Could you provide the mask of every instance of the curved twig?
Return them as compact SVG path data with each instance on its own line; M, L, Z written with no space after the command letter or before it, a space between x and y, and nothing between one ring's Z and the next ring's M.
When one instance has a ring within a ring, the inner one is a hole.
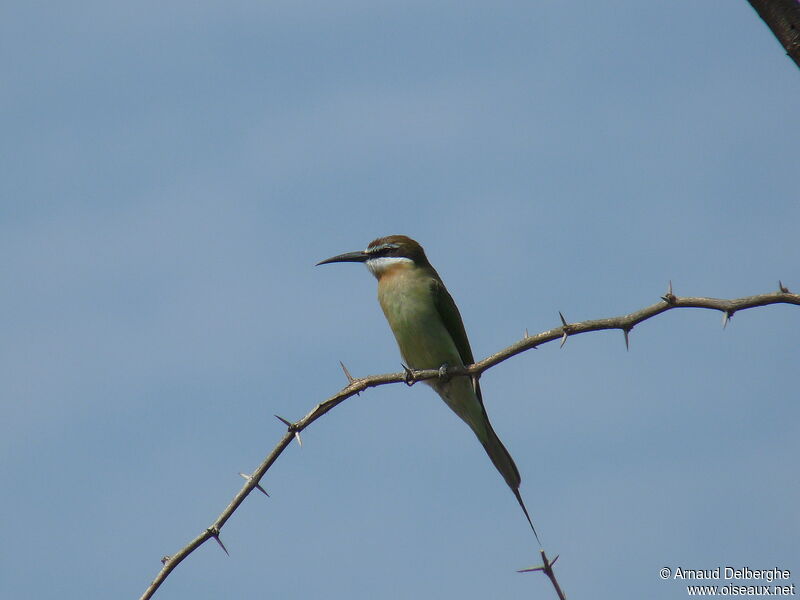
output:
M526 333L523 339L494 354L472 365L447 369L450 376L469 375L476 377L496 365L516 355L546 343L559 339L564 343L569 336L600 330L619 329L624 333L627 347L629 333L634 326L661 313L678 308L700 308L718 310L723 313L725 324L736 311L773 304L791 304L800 306L800 294L793 294L779 281L779 290L775 292L730 300L699 297L678 297L673 294L671 284L660 302L632 313L616 317L572 323L561 317L562 325L532 336ZM294 438L300 441L300 432L345 400L370 388L397 383L413 384L414 382L439 377L439 370L412 371L406 368L405 372L392 373L355 378L342 365L349 382L347 386L312 409L306 416L293 423L278 417L289 429L252 475L245 475L246 482L213 524L173 555L162 558L163 567L142 595L140 600L148 600L180 562L206 541L213 538L227 552L220 538L220 530L254 488L263 491L259 482ZM545 568L531 570L542 570L552 582L559 596L563 596L552 569L552 564L542 552Z

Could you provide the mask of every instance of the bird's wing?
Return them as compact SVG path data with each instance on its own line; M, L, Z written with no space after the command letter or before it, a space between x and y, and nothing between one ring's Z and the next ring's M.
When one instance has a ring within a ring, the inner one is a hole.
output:
M460 313L452 297L444 285L437 279L433 279L431 289L435 305L445 326L454 342L464 365L469 365L475 362ZM473 383L476 393L482 405L482 397L477 377L472 377Z

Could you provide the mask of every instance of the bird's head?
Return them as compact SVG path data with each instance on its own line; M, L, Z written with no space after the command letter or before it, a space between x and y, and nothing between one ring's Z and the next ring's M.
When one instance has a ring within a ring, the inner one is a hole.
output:
M370 271L379 280L383 274L396 267L430 267L422 246L414 240L404 235L392 235L372 240L365 250L345 253L320 261L317 265L339 262L359 262L364 263Z

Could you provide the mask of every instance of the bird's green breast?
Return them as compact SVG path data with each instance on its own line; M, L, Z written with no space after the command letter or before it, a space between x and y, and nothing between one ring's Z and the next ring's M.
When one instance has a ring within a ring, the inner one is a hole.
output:
M446 328L437 309L431 290L432 277L420 269L412 267L398 269L383 276L379 282L378 293L379 302L394 334L403 358L412 369L438 369L444 362L451 366L462 366L461 358L450 334Z

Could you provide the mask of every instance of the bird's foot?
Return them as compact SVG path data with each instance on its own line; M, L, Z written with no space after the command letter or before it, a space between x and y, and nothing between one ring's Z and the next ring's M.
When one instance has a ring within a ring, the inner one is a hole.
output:
M440 381L445 382L450 381L450 376L448 372L449 367L448 363L443 363L438 370L438 377Z
M416 378L414 372L408 367L404 364L401 363L405 372L404 379L405 384L410 387L416 383Z

